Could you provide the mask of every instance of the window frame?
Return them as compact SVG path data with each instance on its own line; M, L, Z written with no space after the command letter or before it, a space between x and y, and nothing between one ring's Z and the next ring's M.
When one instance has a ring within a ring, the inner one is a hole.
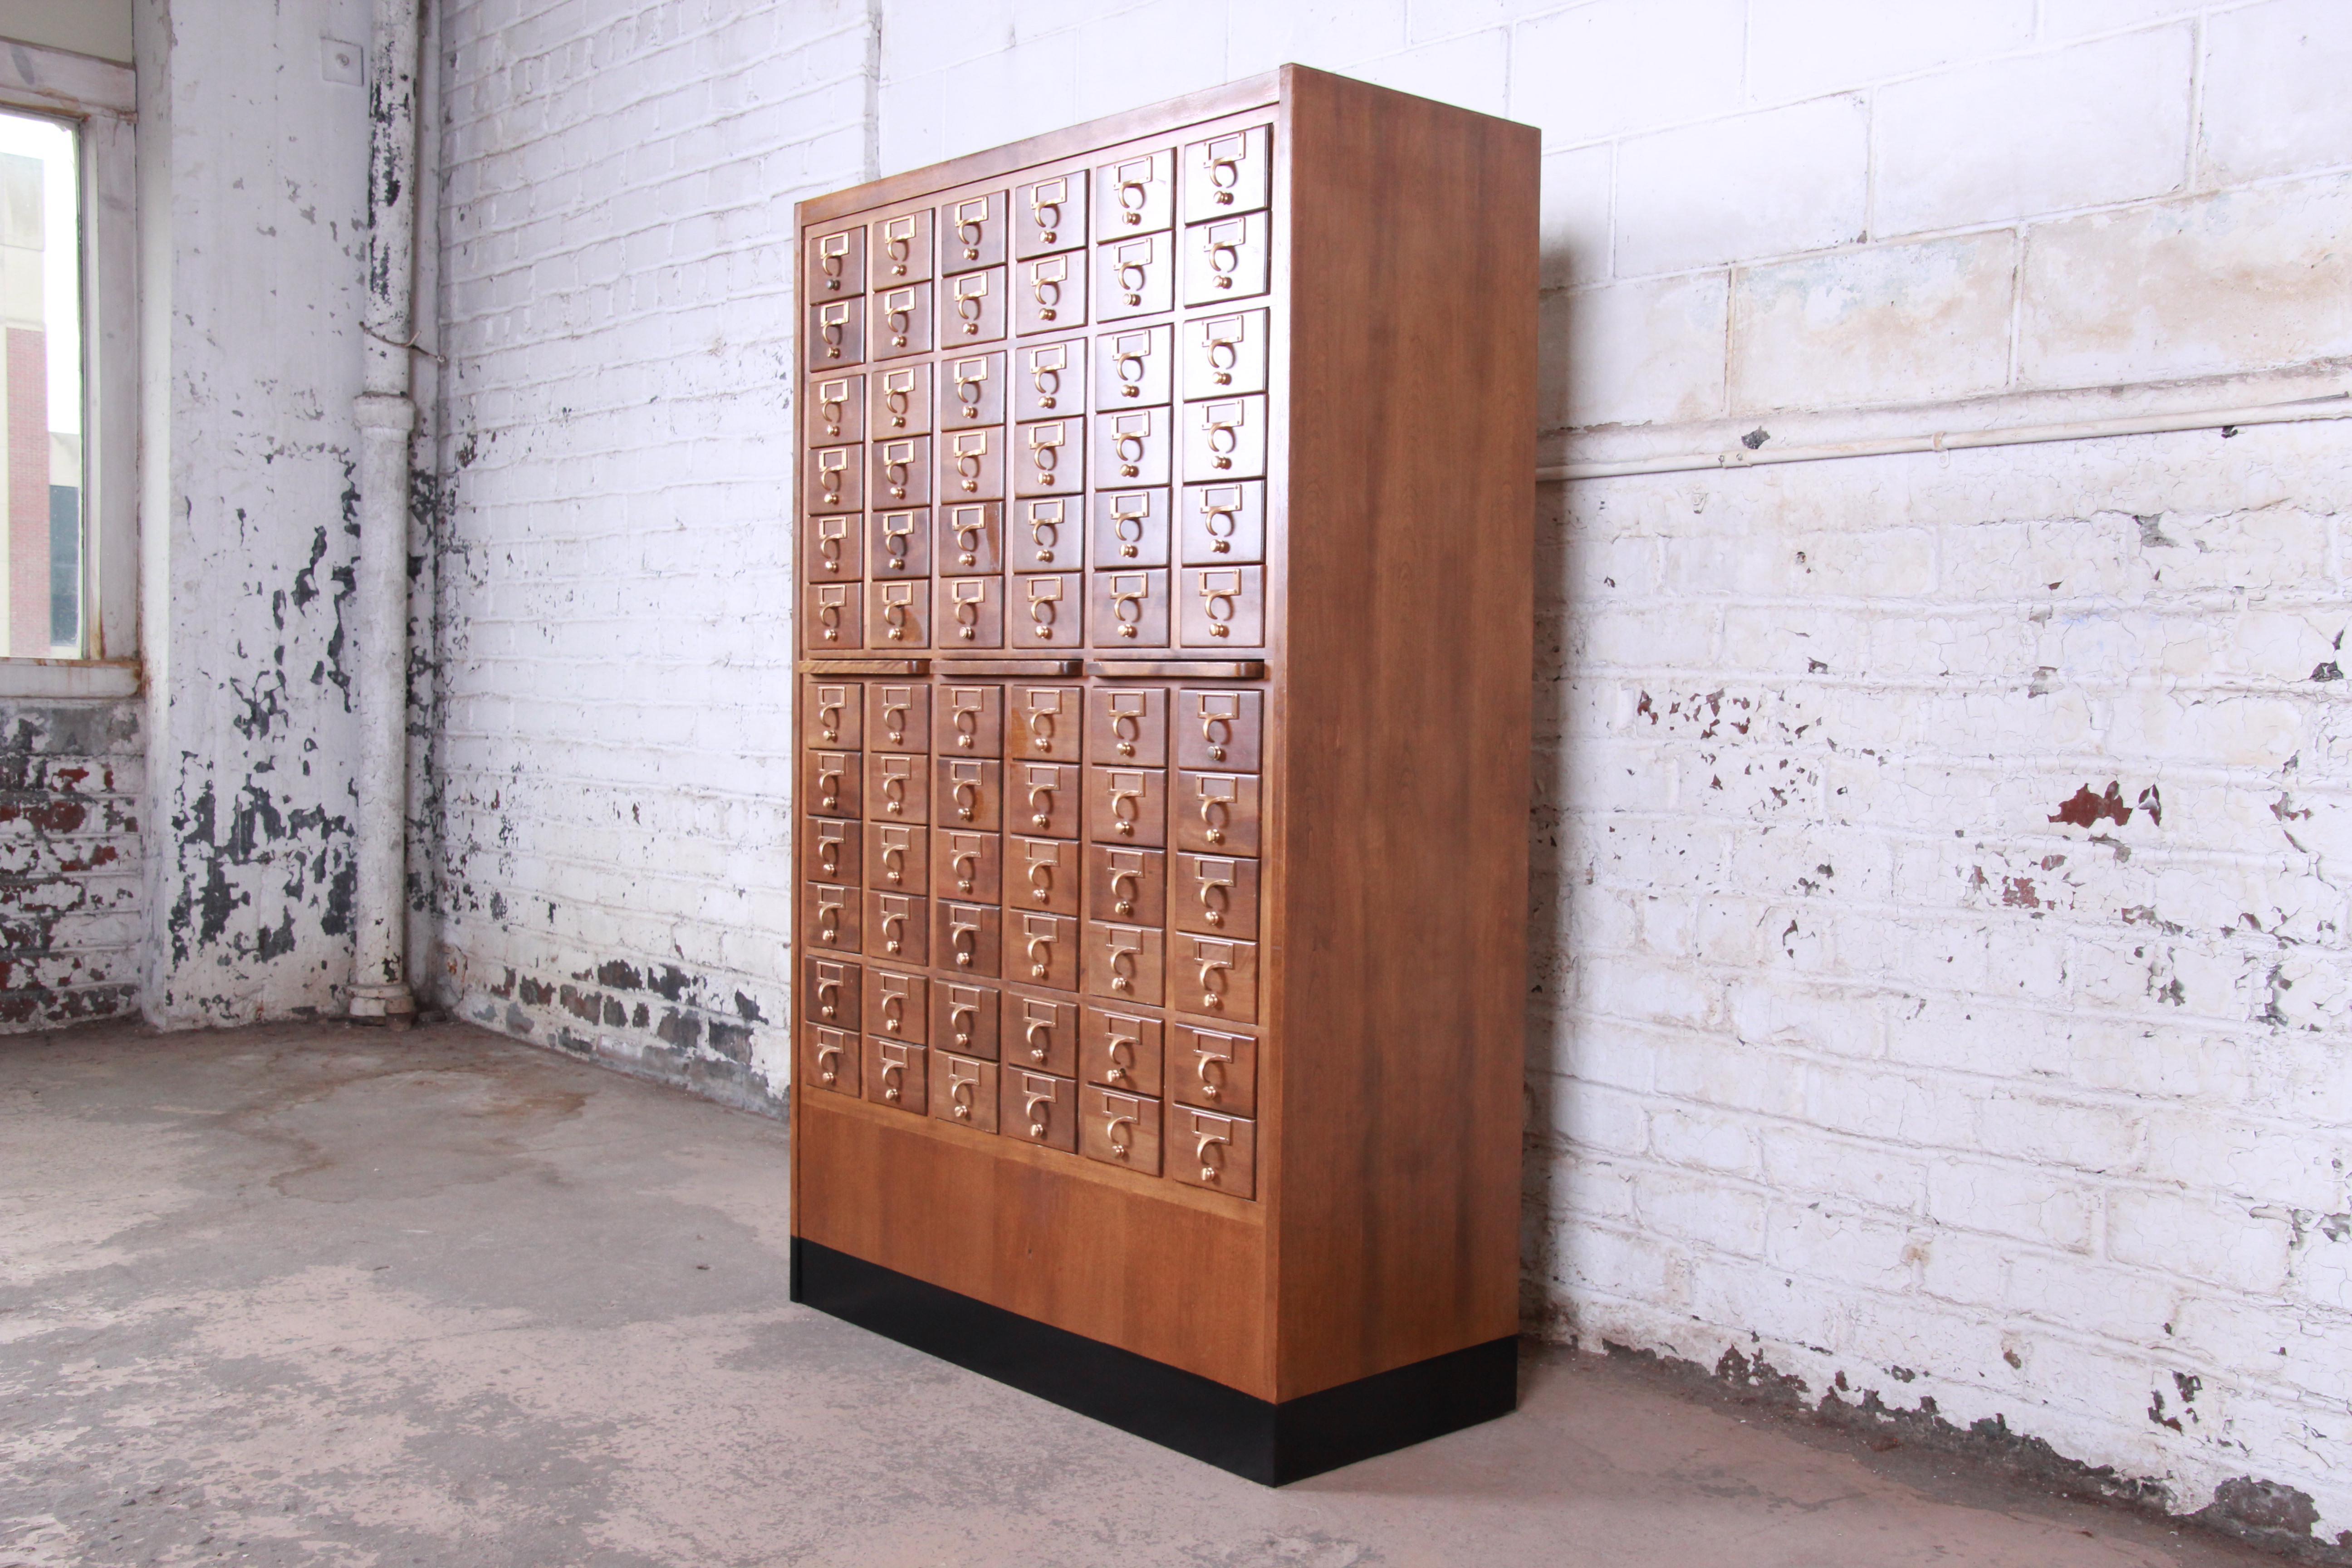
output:
M83 335L83 606L85 658L0 658L0 698L129 697L140 690L139 580L140 405L135 73L130 66L49 47L0 38L0 106L73 122L79 133Z

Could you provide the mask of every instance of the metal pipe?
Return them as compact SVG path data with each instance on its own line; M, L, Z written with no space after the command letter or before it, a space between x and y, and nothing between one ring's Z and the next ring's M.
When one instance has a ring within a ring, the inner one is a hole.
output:
M349 1010L352 1017L403 1019L415 1012L405 963L407 565L412 436L417 420L411 379L415 232L419 0L374 0L369 61L369 232L362 319L363 389L353 404L360 436L356 698L361 733L356 846L355 944Z

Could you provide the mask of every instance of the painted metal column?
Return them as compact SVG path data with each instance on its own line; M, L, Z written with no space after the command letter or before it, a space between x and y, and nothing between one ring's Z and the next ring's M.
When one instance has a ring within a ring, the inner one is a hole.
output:
M419 0L374 0L368 77L370 227L362 322L363 390L353 405L360 435L356 695L362 736L357 819L356 936L350 1012L354 1018L405 1018L416 1006L405 973L408 548L412 436L417 420L411 378L415 225Z

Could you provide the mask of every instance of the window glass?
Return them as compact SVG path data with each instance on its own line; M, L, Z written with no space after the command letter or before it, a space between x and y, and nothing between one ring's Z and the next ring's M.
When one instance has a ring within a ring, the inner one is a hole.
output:
M84 646L84 474L79 163L76 131L67 122L0 110L0 414L5 414L5 481L0 489L0 529L6 542L5 578L0 578L0 653L12 658L80 658Z

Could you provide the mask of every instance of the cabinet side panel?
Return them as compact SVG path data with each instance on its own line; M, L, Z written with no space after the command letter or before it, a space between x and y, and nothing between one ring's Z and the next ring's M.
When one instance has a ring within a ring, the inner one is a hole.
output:
M1277 839L1268 857L1283 866L1278 951L1277 1382L1286 1399L1516 1332L1524 1030L1535 422L1538 157L1534 130L1294 67L1286 91L1293 180L1286 680Z

